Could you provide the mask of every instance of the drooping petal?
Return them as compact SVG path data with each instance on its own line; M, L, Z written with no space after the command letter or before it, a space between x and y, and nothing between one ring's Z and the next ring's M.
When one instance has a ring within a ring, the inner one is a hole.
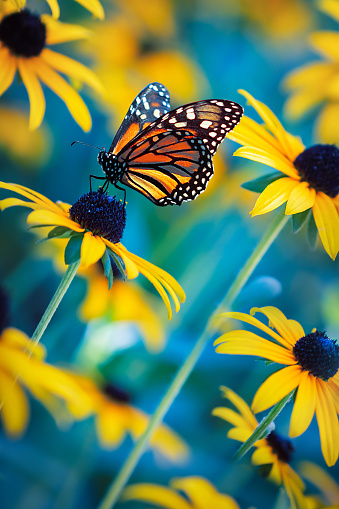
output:
M263 150L254 146L245 146L236 150L233 155L236 156L245 158L259 162L266 165L274 168L280 171L286 175L294 179L300 179L296 171L291 162L284 158L282 154L277 151L276 154L272 146L269 150Z
M39 207L32 206L32 203L28 202L23 202L24 206L31 208L45 208L52 211L57 214L60 214L60 208L54 203L50 200L39 193L20 185L2 182L0 180L0 188L9 190L19 194L29 199L33 204L37 204ZM11 202L3 200L2 199L1 203L8 207ZM19 203L16 202L12 202L14 206Z
M339 430L338 417L333 400L325 382L319 379L316 380L317 390L316 415L318 424L321 443L321 447L324 458L328 466L331 466L335 464L338 458L339 450Z
M168 509L192 509L189 503L183 498L172 490L166 487L144 483L146 484L140 484L129 486L125 489L122 496L122 500L128 501L129 500L138 500L157 505L160 507Z
M29 407L24 392L18 384L3 371L0 368L0 404L3 423L5 429L8 434L13 437L19 437L25 430L27 426L29 418Z
M335 206L330 197L321 192L318 191L313 208L313 212L314 218L321 240L326 251L334 261L339 250L339 217Z
M291 351L284 348L251 332L242 330L236 330L224 334L213 344L223 343L216 347L216 353L246 355L252 355L261 357L281 364L292 365L296 363L295 357Z
M203 478L193 476L195 477L190 477L178 479L173 479L171 483L174 489L179 490L184 492L191 502L193 507L197 509L204 509L208 507L213 507L216 502L218 509L235 509L239 507L232 498L218 493L215 488L210 482Z
M32 60L32 66L42 82L43 82L61 98L65 103L75 121L81 126L84 131L89 131L91 127L91 118L86 105L78 93L58 74L48 65L44 62L42 58Z
M29 97L30 105L30 112L29 127L32 131L37 128L41 125L45 112L45 99L43 91L40 83L34 71L32 70L29 59L19 58L17 60L19 72L27 91Z
M254 430L258 424L257 421L246 402L241 398L233 391L227 387L221 386L220 388L223 393L223 397L227 398L237 409L240 413L242 417L251 428L252 426Z
M266 307L257 308L255 307L251 309L251 315L259 312L265 315L269 320L270 325L274 327L278 332L282 338L283 338L288 342L290 346L294 346L295 342L300 338L305 336L304 330L300 324L294 320L289 320L279 309L272 306L264 306Z
M105 243L102 241L101 237L95 235L91 232L85 232L81 246L81 264L83 267L87 267L95 263L100 260L103 255L105 251L106 247Z
M300 436L309 426L314 415L316 403L317 393L315 379L309 372L303 371L301 374L300 381L292 413L290 424L289 437L295 437Z
M280 370L270 376L259 388L254 397L251 407L253 412L256 413L266 410L281 400L294 389L298 386L301 375L301 368L298 366L288 366Z
M76 223L62 214L57 214L51 211L45 210L36 210L31 212L27 218L27 223L37 225L64 226L74 231L79 232L83 232L85 228L82 228Z
M289 197L294 188L298 185L298 181L290 178L281 178L268 185L259 197L252 211L250 212L252 216L257 215L261 215L271 211L277 208L288 200Z
M291 193L287 202L286 209L286 213L287 215L300 213L313 207L315 199L316 193L315 189L309 186L308 182L301 182L293 189Z
M85 83L95 90L100 93L102 90L102 86L99 80L93 72L88 68L79 62L66 56L59 53L53 51L47 48L46 47L39 57L56 70L62 73L77 79Z
M8 49L0 46L0 95L2 95L10 86L13 82L17 67L16 66L16 61L15 56L11 55Z

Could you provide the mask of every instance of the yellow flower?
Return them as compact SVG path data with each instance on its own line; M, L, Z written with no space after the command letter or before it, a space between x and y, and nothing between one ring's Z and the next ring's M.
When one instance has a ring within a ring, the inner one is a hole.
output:
M210 481L202 477L194 476L182 478L176 478L171 481L170 488L153 484L144 483L132 485L126 488L122 497L122 501L139 500L154 505L159 508L174 509L239 509L239 506L231 496L219 493ZM184 492L184 496L177 492Z
M229 312L218 316L237 319L257 328L268 335L269 340L250 332L243 330L238 330L225 333L215 341L216 352L220 353L258 356L286 366L269 377L261 386L255 394L252 404L252 410L256 413L266 410L280 401L292 391L297 388L290 424L289 437L296 437L304 433L309 426L315 412L319 429L322 453L328 466L334 465L337 460L339 452L339 427L338 423L339 403L339 346L336 341L328 338L325 333L315 329L310 333L306 335L301 325L294 320L287 319L281 311L273 307L265 307L251 309L252 316L257 312L263 313L268 319L270 328L254 317L243 313Z
M82 387L91 401L92 411L95 416L96 427L99 441L103 447L109 449L119 447L129 433L135 442L144 432L147 426L149 418L146 414L129 403L129 395L119 388L111 384L107 384L102 393L90 378L73 373L67 373L73 378L75 383ZM162 423L155 432L150 442L150 447L155 451L172 461L180 463L187 459L188 451L187 446L181 438L175 432ZM70 410L73 411L71 403Z
M105 273L111 287L113 279L112 261L128 279L134 279L141 273L150 281L159 293L167 307L169 319L172 315L171 306L168 294L172 297L177 312L180 308L180 303L185 301L185 293L175 279L166 272L130 252L120 243L125 225L126 219L125 207L122 203L100 191L96 192L91 192L81 197L73 206L60 202L55 203L42 195L23 186L0 182L0 187L14 192L28 199L27 201L16 198L7 198L0 201L0 210L13 206L23 206L33 209L27 219L28 224L34 227L49 226L50 230L47 238L69 238L65 251L65 263L69 264L80 260L83 267L88 267L101 259L103 263Z
M272 431L267 437L257 441L254 445L256 449L252 456L253 465L270 466L268 479L278 485L283 485L290 500L292 509L305 507L303 492L305 487L303 482L296 472L289 465L293 450L292 444L274 431ZM239 413L227 407L218 407L213 410L212 414L217 416L234 426L228 431L227 436L232 439L244 442L252 435L259 423L244 400L239 397L235 392L225 387L220 387L224 397L227 398L236 408Z
M316 129L316 137L326 143L339 143L339 130L337 121L339 113L339 31L319 31L311 34L310 39L310 44L314 51L319 54L322 59L304 66L291 72L284 80L284 86L291 94L285 105L285 111L288 117L295 120L299 118L317 106L321 105L321 110L317 120ZM339 22L339 0L321 0L318 7Z
M287 202L285 215L293 215L297 231L308 219L310 233L318 232L324 248L331 258L335 259L339 249L339 151L334 145L315 145L306 149L299 138L293 136L285 130L277 118L267 106L256 100L248 93L244 91L240 91L248 100L264 121L264 125L260 125L248 117L243 117L241 123L227 136L243 146L236 151L235 155L256 161L275 168L278 172L260 178L244 185L244 187L261 193L252 211L252 216L264 214L273 210ZM312 208L312 217L308 212Z
M307 497L310 501L310 509L318 509L322 508L331 509L339 509L339 486L337 481L329 475L330 474L317 465L306 461L299 464L299 470L304 478L315 486L320 492L321 496L316 495Z
M85 83L98 92L102 91L99 81L92 71L77 61L51 50L46 46L88 37L90 33L87 29L76 25L64 24L47 15L38 16L25 9L17 11L12 9L11 13L0 13L0 96L12 85L17 70L18 71L29 96L30 106L30 114L29 125L30 129L35 129L41 125L45 111L45 98L40 81L49 87L64 101L75 121L87 132L91 127L91 119L88 109L79 94L60 76L59 72Z
M104 11L102 6L99 0L74 0L78 3L91 12L93 16L101 20L105 19L104 18ZM52 12L52 16L55 18L59 18L60 14L60 10L58 0L46 0Z
M35 131L28 130L26 116L18 109L10 107L0 106L0 145L2 150L7 152L14 160L19 161L21 166L28 167L30 171L36 171L45 162L49 155L50 151L50 132L45 127Z
M58 422L61 412L65 410L60 403L68 405L72 410L73 417L81 419L87 416L91 410L91 401L86 393L68 374L45 362L45 349L41 344L36 345L22 332L13 328L5 328L0 335L0 403L2 420L6 433L13 438L21 436L26 429L29 421L29 405L25 390L27 390L47 408Z

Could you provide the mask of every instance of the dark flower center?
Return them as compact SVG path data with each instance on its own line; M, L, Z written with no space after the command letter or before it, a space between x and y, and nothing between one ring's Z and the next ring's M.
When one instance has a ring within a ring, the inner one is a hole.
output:
M119 387L118 387L113 384L109 383L107 384L106 384L103 390L104 394L115 401L122 403L127 403L131 401L131 397L130 394Z
M1 287L0 288L0 335L6 327L8 327L10 321L9 308L9 301L7 295Z
M30 57L39 56L45 45L46 41L46 25L41 21L39 16L32 13L26 9L13 13L3 18L0 23L0 41L16 56Z
M84 228L90 231L94 234L105 238L113 243L118 243L122 237L126 222L126 216L125 205L120 201L99 191L90 192L82 196L69 210L69 215L72 220L77 222Z
M309 185L317 191L320 191L332 198L336 197L339 192L339 149L334 145L314 145L298 155L294 162L294 166L298 171L301 177L301 182L305 181L309 183Z
M266 438L266 440L271 447L272 447L273 451L277 456L280 461L287 463L291 462L292 453L294 452L294 448L290 440L283 437L274 431L272 431Z
M336 340L329 339L325 333L326 332L315 331L299 339L294 346L293 351L294 355L302 369L309 372L314 376L326 381L337 373L339 369L339 346Z

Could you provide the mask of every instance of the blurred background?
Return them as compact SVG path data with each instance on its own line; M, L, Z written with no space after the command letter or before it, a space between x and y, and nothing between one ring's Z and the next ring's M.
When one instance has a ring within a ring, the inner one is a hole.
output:
M316 2L297 0L147 0L102 0L106 19L97 20L77 2L60 0L61 21L87 26L93 33L86 41L56 45L54 49L83 63L93 70L104 85L102 97L74 82L89 108L93 123L91 131L85 134L70 115L64 103L45 86L47 108L44 122L37 131L27 131L29 107L25 88L18 79L0 99L0 122L1 180L25 185L52 199L72 204L89 189L89 174L102 176L95 148L70 144L75 140L108 148L132 100L149 82L160 81L170 90L172 108L196 100L214 98L232 99L244 105L246 115L259 120L236 91L243 88L272 109L288 131L300 136L306 146L325 141L317 123L323 102L299 119L286 118L284 105L289 95L282 83L288 73L304 64L322 59L310 45L309 35L318 30L338 30L337 22L320 9ZM164 304L141 274L134 282L114 283L110 300L98 311L90 306L91 277L82 274L74 280L43 337L48 362L87 375L102 387L109 383L127 392L132 405L151 415L160 398L201 333L205 323L272 220L271 216L250 219L249 213L257 196L241 188L241 183L270 172L270 167L231 157L238 145L226 139L215 158L215 175L203 195L181 207L157 207L133 190L127 189L127 224L122 243L131 251L169 272L183 286L188 300L169 323ZM130 482L150 482L167 485L170 478L199 474L211 480L220 491L234 496L241 507L272 508L279 495L279 489L260 476L259 471L251 466L249 454L236 465L231 460L238 444L226 438L228 424L210 415L213 408L224 404L218 387L225 384L250 403L259 384L275 369L248 357L217 355L210 343L164 421L183 438L191 451L185 461L174 460L156 448L144 454ZM68 426L54 419L43 406L32 398L29 425L24 435L16 440L0 432L0 507L6 509L84 509L96 507L133 445L130 435L116 447L104 447L98 439L93 417ZM339 318L338 261L332 262L321 246L311 251L304 230L294 236L289 223L263 260L233 307L247 313L252 306L273 305L302 324L307 334L314 327L338 338ZM57 245L36 245L37 236L26 228L27 210L20 207L7 210L0 215L0 270L2 285L10 301L10 324L31 336L59 283L62 274ZM325 468L316 422L294 442L294 469L300 460L311 460ZM291 408L287 406L276 422L278 431L287 436ZM27 2L27 7L37 13L50 12L45 1ZM332 477L339 477L338 465L330 470ZM135 508L137 504L120 503L118 507Z

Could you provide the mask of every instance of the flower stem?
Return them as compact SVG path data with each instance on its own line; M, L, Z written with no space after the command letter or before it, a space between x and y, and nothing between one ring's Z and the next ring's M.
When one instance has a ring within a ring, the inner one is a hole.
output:
M257 441L264 438L264 433L267 429L284 407L290 399L295 391L295 389L288 394L279 402L275 405L266 417L262 420L253 433L241 446L235 454L233 458L236 462L237 461L242 458L255 443Z
M112 509L117 501L124 487L127 483L134 469L145 450L153 433L162 421L165 415L188 378L205 347L214 332L210 319L203 332L182 366L180 367L171 384L167 390L156 410L150 419L147 427L144 433L138 441L102 500L97 509ZM228 310L269 248L285 225L289 218L281 211L271 224L250 257L241 270L226 294L223 300L212 315Z
M61 301L72 281L78 269L80 264L80 260L69 265L54 295L42 317L33 334L31 339L34 343L34 346L38 344L45 330L59 305Z

